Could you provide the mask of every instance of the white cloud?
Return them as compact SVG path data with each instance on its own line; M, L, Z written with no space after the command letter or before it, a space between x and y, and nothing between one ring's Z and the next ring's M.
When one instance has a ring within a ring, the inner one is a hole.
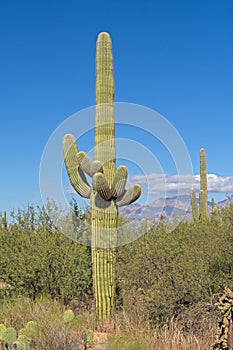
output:
M168 197L173 196L179 194L189 194L192 187L198 193L200 189L200 174L192 175L175 175L171 176L166 174L149 174L147 175L134 175L129 178L128 185L127 187L131 186L133 183L137 183L141 185L143 189L146 193L151 196L162 197ZM215 174L207 174L208 190L209 192L224 193L233 193L233 176L219 176ZM68 194L76 194L75 190L71 187L69 187L64 190Z
M233 192L233 176L219 176L215 174L207 174L207 181L208 191L211 192L222 193L226 193ZM194 175L194 184L193 188L198 191L199 191L200 185L200 175L196 175L195 177Z
M218 176L214 174L208 174L208 191L212 192L229 193L233 192L233 176L228 176L224 177Z
M150 194L161 193L166 193L166 197L168 197L178 193L181 194L189 194L191 188L193 188L198 192L200 188L200 176L199 174L191 176L192 175L173 175L175 176L156 174L151 174L147 175L135 175L130 178L130 182L136 182L145 188L145 186ZM207 174L208 188L208 192L225 193L233 193L233 176L227 176L225 177L214 174Z

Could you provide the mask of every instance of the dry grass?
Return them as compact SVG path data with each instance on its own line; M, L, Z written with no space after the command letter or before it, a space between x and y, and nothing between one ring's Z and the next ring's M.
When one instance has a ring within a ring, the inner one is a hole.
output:
M199 350L210 349L211 344L213 343L215 330L209 331L211 330L205 331L197 337L196 335L184 331L174 320L170 322L162 328L152 328L149 323L143 320L137 319L136 322L128 318L127 314L122 314L119 318L115 320L116 328L115 334L109 337L110 349L115 350L121 349L134 350Z
M40 333L34 341L33 349L40 350L82 350L86 349L101 350L187 350L204 350L209 349L214 339L215 325L213 325L214 330L204 330L198 336L189 332L185 332L179 324L173 320L161 328L154 328L140 316L133 319L123 312L120 313L113 319L114 327L110 332L104 333L94 331L95 324L93 320L95 315L87 312L76 313L76 319L69 324L64 324L62 317L65 308L57 302L45 297L33 302L26 298L22 298L12 303L5 303L0 306L0 323L4 323L8 326L12 326L18 330L24 326L29 320L36 320L40 327ZM94 338L85 349L84 340L84 335L89 330L93 330Z
M63 317L64 307L56 301L45 297L39 299L35 302L31 302L29 299L21 298L14 302L7 302L2 305L0 309L0 323L3 323L7 326L13 327L18 331L25 326L28 321L33 320L38 323L40 331L37 337L33 341L33 349L44 350L60 350L64 349L69 350L79 350L83 349L84 335L85 330L88 329L89 321L87 321L85 315L68 324L64 324Z

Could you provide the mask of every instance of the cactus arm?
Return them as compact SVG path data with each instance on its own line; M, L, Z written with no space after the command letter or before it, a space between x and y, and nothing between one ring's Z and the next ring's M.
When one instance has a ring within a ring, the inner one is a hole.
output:
M78 150L75 139L74 139L73 135L68 134L64 136L63 141L63 150L65 163L68 175L71 183L76 192L85 198L90 198L91 192L91 188L86 179L85 175L80 167L77 159L78 151Z
M85 152L82 151L77 153L77 160L80 167L83 171L84 172L90 176L92 176L91 174L91 170L92 162L88 156Z
M93 188L99 195L102 198L106 201L110 200L112 196L112 193L110 189L107 181L104 174L99 172L95 174L94 173L92 182Z
M101 162L97 160L96 160L92 162L91 167L91 175L92 177L95 173L100 172L102 173L103 172L103 168Z
M198 206L196 200L196 193L194 189L192 189L190 193L191 201L192 212L193 218L193 219L196 223L199 219Z
M124 166L120 166L117 170L114 178L111 190L112 190L112 194L113 198L117 198L121 196L124 192L128 174L128 171L126 167Z
M137 184L134 185L124 192L124 194L116 200L116 203L118 207L119 207L130 204L137 200L141 194L141 186Z
M205 198L205 194L203 190L200 190L199 195L199 200L200 210L199 208L200 214L200 219L206 219L207 217L206 213Z

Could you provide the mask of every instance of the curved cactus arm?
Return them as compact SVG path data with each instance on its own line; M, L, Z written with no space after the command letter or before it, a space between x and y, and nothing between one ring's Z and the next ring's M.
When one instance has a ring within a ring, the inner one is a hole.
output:
M118 207L119 207L130 204L137 200L141 194L141 186L137 184L134 185L124 192L124 194L116 200L116 203Z
M91 167L91 175L92 177L95 173L99 172L102 173L103 171L102 163L98 160L96 160L92 162Z
M81 151L77 153L77 160L80 167L84 172L90 176L91 176L91 168L92 162L88 155L87 156L86 152Z
M120 166L117 170L114 178L111 190L112 190L112 194L113 198L117 198L121 196L124 192L128 174L128 171L126 166Z
M95 174L94 173L93 178L92 185L94 190L100 195L100 197L107 201L111 199L112 197L112 193L107 182L105 175L102 173L99 172Z
M81 196L86 198L90 198L91 192L91 188L87 181L84 173L80 167L77 158L78 150L75 139L74 139L73 135L69 134L68 134L64 136L63 141L63 150L65 163L68 175L71 183L76 192L81 195Z

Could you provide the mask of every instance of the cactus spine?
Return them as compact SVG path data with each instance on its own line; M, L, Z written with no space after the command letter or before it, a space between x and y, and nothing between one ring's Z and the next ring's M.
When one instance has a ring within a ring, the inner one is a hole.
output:
M199 213L198 211L198 207L196 201L196 196L195 191L193 188L190 193L191 199L192 212L194 221L196 221L209 218L208 217L208 202L207 181L206 162L206 158L205 151L202 147L200 150L200 182L199 203Z
M71 183L77 193L86 198L90 198L91 210L91 221L92 237L91 241L92 249L92 270L97 320L100 325L109 321L114 308L115 284L115 257L117 241L118 207L129 204L136 200L141 195L141 187L137 184L126 190L125 188L128 172L126 166L121 166L116 170L115 131L114 114L114 90L113 69L112 46L111 40L108 33L103 32L98 35L96 53L96 105L95 128L94 161L91 161L86 152L79 152L74 137L69 134L65 135L63 139L63 150L66 167ZM92 187L87 181L85 173L92 178Z

